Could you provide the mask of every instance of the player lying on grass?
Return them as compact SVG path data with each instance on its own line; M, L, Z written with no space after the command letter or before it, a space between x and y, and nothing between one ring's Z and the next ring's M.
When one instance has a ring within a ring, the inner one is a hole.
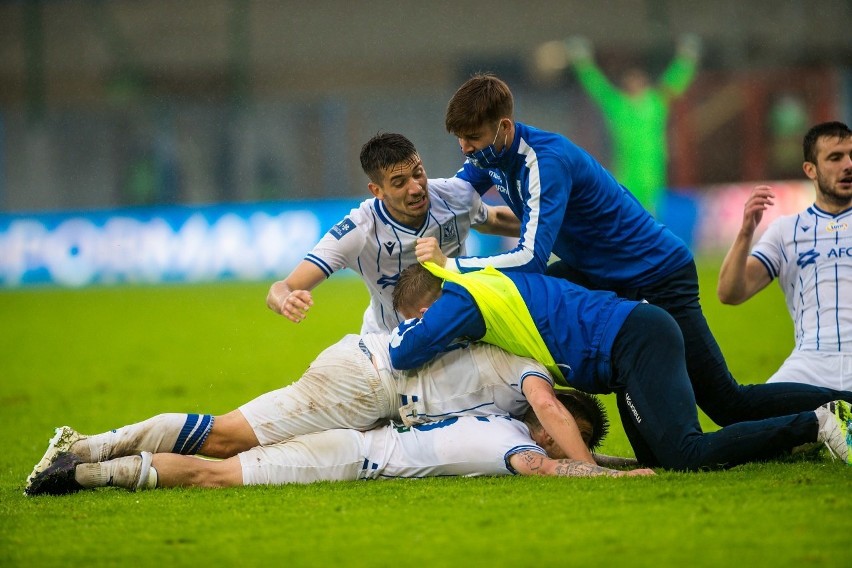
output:
M852 399L852 392L815 388L811 410L790 408L789 414L736 423L711 433L703 433L698 420L695 397L687 374L682 334L671 316L657 306L622 299L610 292L591 291L568 281L539 274L516 273L504 274L491 268L462 275L446 271L428 262L428 269L418 264L404 269L394 293L395 308L410 319L395 330L390 351L393 366L400 369L415 368L458 343L459 338L491 342L517 354L536 357L564 384L589 393L616 393L621 420L640 465L681 470L728 467L750 461L769 459L814 442L826 443L833 455L850 464L852 416L848 402Z
M523 416L530 407L567 457L591 463L596 461L582 440L574 418L559 400L547 370L535 361L514 355L491 345L476 344L444 354L418 370L397 372L390 367L388 334L368 334L363 336L350 335L323 351L297 381L285 387L265 394L222 416L172 413L158 415L142 422L92 436L83 436L67 426L58 428L45 454L28 478L27 488L35 475L49 466L60 452L71 452L84 462L97 462L147 451L153 453L201 454L209 457L229 458L256 446L269 446L300 435L338 428L368 430L389 420L401 421L406 426L465 414Z
M528 410L523 422L506 416L463 416L411 427L382 426L366 432L350 429L336 429L298 436L290 440L269 446L259 446L220 462L167 453L152 454L148 452L97 463L82 463L74 454L62 454L49 468L37 475L28 491L29 495L73 493L82 489L111 486L134 490L158 487L225 487L247 485L272 485L326 481L345 481L442 476L496 476L516 474L571 477L652 475L653 471L646 469L620 471L565 458L532 412ZM607 429L607 420L598 400L572 390L561 397L575 417L586 443L591 449L598 445Z
M361 333L389 332L403 320L393 311L391 292L401 269L415 262L415 242L420 237L436 237L444 254L453 256L466 254L465 242L472 227L481 232L515 237L519 235L520 222L507 206L487 207L467 182L458 178L428 180L423 164L413 144L401 134L386 133L375 136L362 147L360 157L362 168L369 179L368 188L374 197L365 201L331 229L286 278L273 284L267 296L267 305L274 311L297 323L303 320L313 301L311 290L340 269L350 268L364 280L371 297L370 304L365 313Z

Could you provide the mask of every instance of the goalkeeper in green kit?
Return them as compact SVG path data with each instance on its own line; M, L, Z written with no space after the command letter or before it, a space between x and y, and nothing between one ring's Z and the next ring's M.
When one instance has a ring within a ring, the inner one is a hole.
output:
M658 84L652 86L646 73L638 68L629 69L622 77L622 90L612 84L594 62L591 46L585 38L570 38L565 44L569 59L583 88L601 109L610 132L612 147L611 170L622 185L626 187L649 212L659 214L660 199L667 185L667 140L666 131L670 102L685 91L694 78L701 42L694 36L689 35L680 39L675 57L662 74Z

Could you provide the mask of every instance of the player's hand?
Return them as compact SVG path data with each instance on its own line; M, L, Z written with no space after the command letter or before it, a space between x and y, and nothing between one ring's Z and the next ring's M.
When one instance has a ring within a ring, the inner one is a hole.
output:
M681 56L696 60L700 57L702 50L702 40L698 35L690 33L691 34L684 34L679 40L677 48L678 52Z
M593 55L593 50L591 42L587 38L580 36L574 36L565 40L564 44L565 48L565 52L568 58L569 62L591 59Z
M295 323L299 323L305 319L307 312L313 304L311 292L307 290L293 290L282 301L279 306L279 313Z
M440 267L444 267L447 261L447 258L439 246L437 239L435 237L417 238L415 252L418 262L423 263L428 261L432 261Z
M775 194L770 186L761 185L755 187L746 202L744 208L742 228L742 232L749 235L752 235L761 221L764 213L770 206L774 205Z
M635 470L623 471L619 473L623 474L620 476L644 476L657 475L652 469L646 468L633 469Z

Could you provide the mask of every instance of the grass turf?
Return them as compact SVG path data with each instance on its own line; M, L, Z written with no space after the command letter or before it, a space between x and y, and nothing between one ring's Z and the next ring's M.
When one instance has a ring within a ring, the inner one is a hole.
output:
M0 292L0 429L6 442L0 456L0 565L19 566L72 564L113 565L197 564L390 566L399 564L497 566L520 565L688 565L819 566L848 559L848 505L852 468L818 458L746 465L728 471L693 474L662 472L655 478L605 479L546 479L524 478L406 480L213 490L184 489L132 493L109 489L58 498L22 497L24 479L42 453L54 427L66 423L86 432L102 431L167 411L224 413L256 395L296 379L317 353L347 332L357 332L367 293L357 280L336 277L316 290L316 304L308 319L297 327L265 309L266 284L30 290ZM704 310L736 376L743 382L764 381L791 350L793 334L780 293L773 287L742 307L722 307L714 298L716 261L701 263ZM630 449L618 422L612 397L605 397L614 424L603 451L629 455Z

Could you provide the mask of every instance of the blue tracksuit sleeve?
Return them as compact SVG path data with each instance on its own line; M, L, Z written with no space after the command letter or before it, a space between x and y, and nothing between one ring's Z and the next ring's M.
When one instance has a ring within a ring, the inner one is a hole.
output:
M529 156L514 178L499 186L501 195L521 221L521 235L516 247L504 253L488 257L457 257L455 261L460 273L469 272L490 265L503 271L544 272L563 223L572 185L571 172L563 161L553 154L537 156ZM479 191L485 182L480 181L480 187L472 180L482 176L482 171L467 163L457 176L470 182ZM501 172L493 175L500 177Z
M440 353L454 349L458 344L481 338L485 333L485 325L481 314L472 297L458 285L446 283L443 295L429 308L421 319L410 319L399 325L391 334L389 350L391 362L394 368L404 370L419 367L430 361Z

